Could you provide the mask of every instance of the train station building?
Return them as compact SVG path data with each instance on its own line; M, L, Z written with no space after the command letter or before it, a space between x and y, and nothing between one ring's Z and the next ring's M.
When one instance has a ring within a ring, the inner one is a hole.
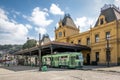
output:
M69 43L76 44L85 45L91 48L91 51L82 51L84 56L84 60L86 64L90 64L107 65L116 65L120 64L120 9L114 5L103 5L105 6L101 8L101 11L96 22L94 26L91 26L90 30L89 30L85 32L81 32L79 29L79 27L77 27L69 14L66 14L63 19L60 20L58 28L55 29L55 41Z
M38 64L38 60L39 50L43 51L41 53L42 55L51 54L55 52L65 52L69 51L74 52L82 52L83 54L84 60L84 64L105 65L116 65L120 64L120 9L114 5L103 5L105 6L101 8L101 11L96 22L94 26L91 26L90 30L83 32L80 31L79 27L77 27L69 14L65 14L64 18L62 19L60 19L59 23L58 28L55 28L55 41L48 41L48 42L41 45L41 48L38 46L28 49L16 52L15 54L19 55L24 56L24 64L32 64L30 63L33 62L34 62L36 66ZM32 61L32 58L33 56L34 60ZM43 41L45 40L47 39L43 39Z

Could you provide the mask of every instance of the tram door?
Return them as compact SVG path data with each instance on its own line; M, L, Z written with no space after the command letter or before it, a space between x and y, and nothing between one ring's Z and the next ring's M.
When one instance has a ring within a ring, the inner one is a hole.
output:
M75 56L71 56L71 65L74 65L75 63Z

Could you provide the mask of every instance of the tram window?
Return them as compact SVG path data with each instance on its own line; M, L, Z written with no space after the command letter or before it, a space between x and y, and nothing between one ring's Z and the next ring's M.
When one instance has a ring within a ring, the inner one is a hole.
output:
M46 57L45 59L44 57L44 61L47 61Z
M50 61L52 59L49 57L45 60Z
M67 58L67 56L63 56L60 58Z
M83 57L81 56L79 56L79 59L83 59Z
M76 59L79 59L79 56L77 54Z
M61 56L62 61L63 60L67 59L67 56Z
M58 59L58 57L55 57L56 62Z

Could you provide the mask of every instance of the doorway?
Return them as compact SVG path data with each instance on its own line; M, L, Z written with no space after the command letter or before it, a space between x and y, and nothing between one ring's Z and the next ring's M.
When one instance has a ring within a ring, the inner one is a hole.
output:
M99 60L99 52L96 52L96 66L98 64Z
M87 65L90 65L90 53L88 53L87 56Z

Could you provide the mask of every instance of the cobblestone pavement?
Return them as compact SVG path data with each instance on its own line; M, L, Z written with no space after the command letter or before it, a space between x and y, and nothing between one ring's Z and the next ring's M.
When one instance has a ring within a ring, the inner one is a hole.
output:
M87 68L83 70L79 70L63 69L49 68L48 71L44 72L40 72L38 71L38 67L34 67L22 66L13 66L7 67L1 66L0 69L0 80L120 80L120 74L119 70L118 72L115 71L111 72L107 71L106 73L106 70L117 70L115 69L120 70L120 67L116 67L104 68L94 68L90 70L87 69ZM99 70L102 69L104 70Z

